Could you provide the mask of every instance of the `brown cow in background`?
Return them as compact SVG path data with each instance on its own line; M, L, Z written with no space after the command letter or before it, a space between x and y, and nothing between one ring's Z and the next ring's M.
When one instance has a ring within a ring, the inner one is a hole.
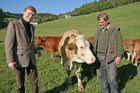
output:
M136 38L138 39L131 39L123 40L124 51L127 52L128 56L128 61L130 61L130 57L132 57L131 60L132 64L133 64L136 66L138 66L138 60L140 57L140 52L139 54L140 50L140 38ZM135 60L135 64L134 64L134 60Z
M140 57L140 39L134 39L133 42L134 42L133 51L132 59L131 60L132 64L133 64L136 66L138 66L138 60ZM134 64L134 60L135 60L135 64Z
M91 37L86 39L89 41L87 42L92 43L94 39L94 37Z
M133 39L124 39L126 40L122 40L124 48L124 50L127 55L128 60L127 60L129 63L130 59L131 55L132 57L133 51ZM123 61L125 58L125 56L123 56Z
M35 39L35 46L39 46L43 48L45 51L49 53L51 58L49 59L52 60L54 63L55 59L54 61L55 51L58 51L58 47L59 41L60 41L62 37L61 36L57 37L50 36L46 37L35 36L34 41Z

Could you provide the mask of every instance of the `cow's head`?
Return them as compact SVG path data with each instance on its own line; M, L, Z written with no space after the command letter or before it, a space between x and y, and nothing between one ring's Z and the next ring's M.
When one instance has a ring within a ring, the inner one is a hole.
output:
M96 58L95 57L91 51L90 49L90 45L88 41L85 39L84 35L80 35L76 36L76 42L74 43L69 43L67 46L68 50L70 51L74 51L73 54L73 59L71 60L81 63L86 62L88 64L93 64L91 63L95 62Z
M35 46L39 46L42 45L42 42L47 42L45 41L39 36L37 38L37 35L34 39L35 43Z

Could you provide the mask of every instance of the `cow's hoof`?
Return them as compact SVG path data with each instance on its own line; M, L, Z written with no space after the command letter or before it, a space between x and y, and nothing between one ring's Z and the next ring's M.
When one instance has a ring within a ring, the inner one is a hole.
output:
M68 85L71 86L73 84L70 82L68 82Z
M137 67L139 65L137 64L133 64Z
M62 66L64 66L64 63L61 63Z
M84 89L83 85L82 87L81 85L79 88L79 91L83 91Z
M73 84L71 83L73 82L69 81L66 83L71 86Z
M61 61L60 65L61 64L63 66L64 66L64 62Z

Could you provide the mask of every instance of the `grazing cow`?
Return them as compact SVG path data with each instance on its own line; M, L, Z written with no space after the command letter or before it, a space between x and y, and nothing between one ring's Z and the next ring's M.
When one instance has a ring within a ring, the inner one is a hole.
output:
M127 53L128 60L127 60L129 63L130 59L131 55L132 57L133 51L133 39L125 39L127 40L122 40L124 48L125 53ZM123 56L123 59L125 59L125 56Z
M62 37L62 38L59 43L58 50L61 57L61 63L64 67L65 66L67 72L68 78L68 84L72 84L70 74L73 67L77 68L76 69L76 74L78 81L78 87L81 92L84 88L83 85L81 81L81 75L80 71L82 64L80 64L86 62L87 64L91 64L95 62L96 58L95 57L92 53L89 48L90 46L89 42L85 39L84 35L83 35L78 31L74 30L70 30L70 31L65 32Z
M91 43L92 43L92 42L94 39L94 37L89 37L91 38L87 38L88 42Z
M134 60L135 60L135 64L134 65L137 66L138 66L138 60L140 57L140 39L136 39L132 40L134 41L134 46L133 51L132 60L131 60L133 65L133 62L134 64Z
M62 37L61 36L59 37L50 37L52 36L46 37L41 37L37 36L39 37L35 37L35 45L38 46L42 47L46 52L50 53L51 57L50 55L51 58L49 59L52 60L54 63L55 59L54 61L55 51L58 51L58 46L59 42Z

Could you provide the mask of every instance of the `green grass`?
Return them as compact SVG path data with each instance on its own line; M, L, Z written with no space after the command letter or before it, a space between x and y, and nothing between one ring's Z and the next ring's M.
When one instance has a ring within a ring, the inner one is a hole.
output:
M60 59L58 55L58 52L55 53L55 63L51 62L50 59L50 55L43 50L41 50L43 56L39 57L36 56L37 60L37 64L39 77L39 89L40 93L81 93L81 92L78 91L77 83L77 79L75 75L75 70L72 71L71 75L73 84L71 85L73 86L67 86L67 75L64 67L60 65ZM89 37L94 36L97 26L98 26L96 18L97 16L100 12L96 13L94 13L86 15L79 16L68 19L62 19L41 24L37 25L36 28L36 33L34 34L41 36L58 36L62 35L65 31L69 30L74 29L81 31L86 37ZM140 14L139 9L140 11L140 2L136 2L138 3L131 4L108 10L104 11L108 13L109 14L111 23L120 27L121 27L122 38L125 39L139 38L140 36L140 20ZM118 67L118 75L119 91L122 93L140 93L140 66L136 67L132 65L125 60L122 60L121 64ZM15 93L16 91L16 84L13 71L9 69L6 63L5 57L4 42L0 42L0 51L1 49L0 58L0 74L1 72L0 79L0 93ZM82 81L85 87L85 89L82 93L101 93L101 89L95 72L96 64L89 65L85 64L83 64L82 69ZM26 93L31 93L29 82L29 81L26 74L26 80L25 84L26 88ZM5 29L1 30L0 31L0 41L4 41L5 37ZM139 63L140 65L140 60Z
M0 42L4 41L5 40L5 36L6 32L5 29L1 29L0 32Z

